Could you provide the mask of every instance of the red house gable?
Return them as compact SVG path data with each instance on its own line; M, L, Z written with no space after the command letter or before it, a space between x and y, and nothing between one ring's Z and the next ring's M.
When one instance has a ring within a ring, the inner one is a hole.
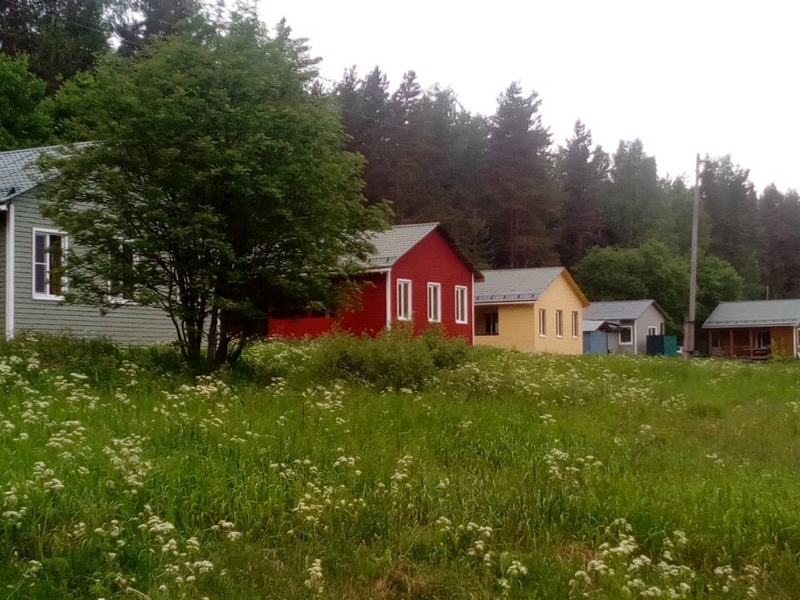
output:
M475 279L481 280L482 276L458 247L443 227L437 223L396 226L386 232L375 234L372 241L376 250L368 259L368 272L363 275L364 284L360 289L360 308L341 312L336 317L308 316L295 319L272 319L271 336L295 338L316 337L335 329L358 334L375 335L395 321L411 321L416 334L435 323L443 328L447 336L465 338L471 344L473 339L473 286Z

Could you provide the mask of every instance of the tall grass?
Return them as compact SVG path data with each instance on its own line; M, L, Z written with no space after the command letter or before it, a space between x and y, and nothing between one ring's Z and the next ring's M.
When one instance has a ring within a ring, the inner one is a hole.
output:
M795 363L755 365L716 361L607 357L558 357L466 348L437 338L414 340L388 336L375 341L334 338L316 343L266 343L251 349L238 370L195 379L182 370L170 350L126 350L100 343L58 339L31 339L0 346L0 478L4 505L0 517L0 596L11 598L581 598L793 598L800 587L800 477L800 380Z

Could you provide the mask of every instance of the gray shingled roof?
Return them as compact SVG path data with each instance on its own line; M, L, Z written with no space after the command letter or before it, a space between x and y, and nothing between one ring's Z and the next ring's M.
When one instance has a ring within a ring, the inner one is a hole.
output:
M388 230L373 234L369 241L374 245L375 251L367 258L367 267L374 269L389 268L401 257L426 236L437 229L454 251L464 263L476 276L476 280L482 278L482 274L458 246L452 237L439 222L395 226Z
M376 251L369 256L368 263L370 267L390 267L402 256L440 224L436 223L424 223L422 224L402 225L393 227L387 231L375 233L370 239Z
M800 323L800 299L785 299L780 300L745 301L741 302L723 302L718 305L703 325L703 329L722 328L734 328L760 326L794 326Z
M51 146L37 148L0 152L0 204L3 204L14 197L31 189L41 182L41 176L37 170L30 167L39 157L43 153L55 153L65 146ZM76 144L77 148L87 143Z
M553 281L564 271L564 267L546 267L540 268L495 270L483 271L484 281L475 285L475 294L474 303L479 304L489 304L509 302L535 302Z
M666 315L654 300L650 299L645 300L623 301L592 302L588 308L584 309L583 318L589 320L607 321L630 320L636 320L652 303L666 318Z
M36 148L24 150L0 152L0 202L5 202L14 196L34 187L37 183L37 172L26 168L38 158L43 149Z

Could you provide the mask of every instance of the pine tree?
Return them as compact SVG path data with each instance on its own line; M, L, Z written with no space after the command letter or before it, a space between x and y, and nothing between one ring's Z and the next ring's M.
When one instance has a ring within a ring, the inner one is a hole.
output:
M0 3L0 51L13 57L24 53L30 57L30 70L46 83L48 92L53 93L66 81L79 72L91 70L94 66L98 55L107 51L110 26L106 19L107 12L112 0L15 0Z
M713 254L727 260L741 273L755 251L761 246L762 234L758 218L757 196L749 179L749 171L733 164L730 155L719 159L706 158L701 176L701 193L704 207L708 214L711 226L711 241L709 251ZM753 283L746 280L746 284Z
M499 98L497 112L491 120L485 164L485 210L490 219L496 266L512 268L545 265L557 262L553 230L557 207L557 192L552 180L552 160L549 152L550 133L542 124L538 113L541 102L536 92L524 96L518 83L513 82Z
M117 12L117 22L114 29L116 34L120 39L119 52L124 55L132 55L145 46L150 39L161 39L176 32L179 23L198 14L202 5L201 0L128 0Z
M611 182L604 209L609 228L609 240L612 244L627 247L633 247L655 237L664 207L663 196L657 172L656 160L645 153L642 142L638 139L631 142L621 141L613 158L613 166L610 172Z
M610 162L607 154L598 146L592 149L592 135L581 122L577 120L574 130L574 135L561 150L558 157L559 177L565 197L562 209L559 248L562 264L568 267L580 260L591 247L605 245L606 239L605 222L602 212L603 195L606 191Z

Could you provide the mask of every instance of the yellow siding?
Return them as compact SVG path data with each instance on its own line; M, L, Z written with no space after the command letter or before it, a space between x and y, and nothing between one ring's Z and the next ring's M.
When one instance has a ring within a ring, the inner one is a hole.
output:
M536 335L535 351L541 352L578 355L583 353L582 324L582 316L583 306L580 299L562 273L550 285L540 297L535 306L535 316L534 331ZM546 337L539 337L538 332L538 321L539 309L546 309ZM560 339L556 335L556 310L563 310L563 335ZM572 311L578 311L578 324L577 337L572 336Z
M499 334L493 336L475 335L475 344L529 351L579 355L583 353L582 323L583 304L581 300L562 273L550 285L535 304L499 304L490 308L498 311ZM539 312L542 308L546 310L546 337L539 336ZM556 310L563 310L563 335L560 339L556 335ZM572 335L572 311L578 311L578 323L577 338ZM479 306L476 309L476 324L481 318L490 307Z
M475 335L475 345L479 345L530 351L535 351L536 325L534 321L534 309L532 304L525 304L521 305L498 305L498 335ZM482 311L483 307L476 307L476 311Z

